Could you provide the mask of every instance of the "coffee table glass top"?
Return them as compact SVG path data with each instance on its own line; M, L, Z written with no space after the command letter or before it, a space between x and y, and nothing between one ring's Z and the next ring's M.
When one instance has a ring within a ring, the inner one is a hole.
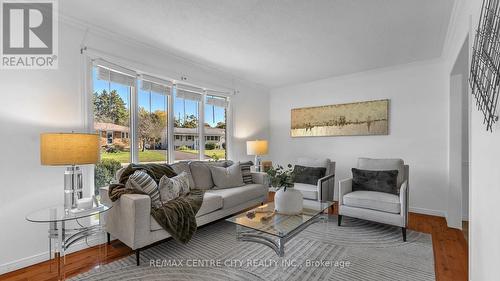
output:
M244 212L225 220L236 224L242 226L272 235L280 237L284 237L288 234L307 222L321 214L335 203L327 201L324 202L304 200L303 210L301 214L295 215L282 215L274 212L274 202L271 202Z

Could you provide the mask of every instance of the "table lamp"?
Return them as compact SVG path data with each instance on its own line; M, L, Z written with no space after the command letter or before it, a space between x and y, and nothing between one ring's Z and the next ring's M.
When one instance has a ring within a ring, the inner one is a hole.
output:
M268 141L266 140L255 140L253 141L248 141L246 142L247 146L247 155L254 155L255 157L255 163L256 171L260 173L260 156L265 155L268 153Z
M40 156L42 165L55 166L68 166L64 174L64 209L67 211L76 208L77 200L82 198L83 192L83 183L82 170L76 165L95 164L99 161L99 137L97 134L75 133L44 133L40 135Z

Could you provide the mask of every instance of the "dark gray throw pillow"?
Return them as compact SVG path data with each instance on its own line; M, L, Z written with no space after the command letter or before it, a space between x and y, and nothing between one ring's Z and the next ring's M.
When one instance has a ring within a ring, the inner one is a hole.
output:
M383 170L379 171L369 170L363 170L352 168L353 179L352 182L352 190L355 191L361 190L382 192L389 193L397 195L399 194L399 189L397 183L398 170Z
M326 175L326 168L324 167L308 167L299 165L295 165L293 173L294 173L294 182L297 183L302 183L306 184L317 185L318 180Z

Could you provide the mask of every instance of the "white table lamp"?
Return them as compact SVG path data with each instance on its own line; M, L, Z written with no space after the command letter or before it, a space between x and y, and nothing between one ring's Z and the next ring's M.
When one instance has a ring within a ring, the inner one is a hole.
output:
M256 171L260 171L260 156L268 154L268 141L266 140L256 140L252 141L248 141L246 142L247 146L247 155L251 155L255 156L255 163Z

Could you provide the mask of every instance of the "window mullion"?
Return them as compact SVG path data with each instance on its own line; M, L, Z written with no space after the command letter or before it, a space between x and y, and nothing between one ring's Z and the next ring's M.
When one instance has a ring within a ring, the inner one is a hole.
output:
M205 142L206 144L205 137L205 109L206 91L204 91L202 95L201 101L200 101L198 105L199 107L199 115L198 120L199 120L198 124L199 144L199 156L200 160L205 160Z
M174 149L175 151L174 143L175 139L174 138L174 122L175 118L174 107L175 98L174 93L175 95L174 87L176 87L174 84L170 89L171 93L168 97L168 108L167 113L168 117L167 134L167 140L168 146L167 144L168 154L168 162L170 163L174 163L175 159Z
M138 107L139 109L138 98L138 80L136 77L135 82L133 87L130 87L131 95L131 101L130 112L131 116L130 121L130 141L131 163L139 163L139 147L138 132L137 134L139 120L138 116L139 112Z

